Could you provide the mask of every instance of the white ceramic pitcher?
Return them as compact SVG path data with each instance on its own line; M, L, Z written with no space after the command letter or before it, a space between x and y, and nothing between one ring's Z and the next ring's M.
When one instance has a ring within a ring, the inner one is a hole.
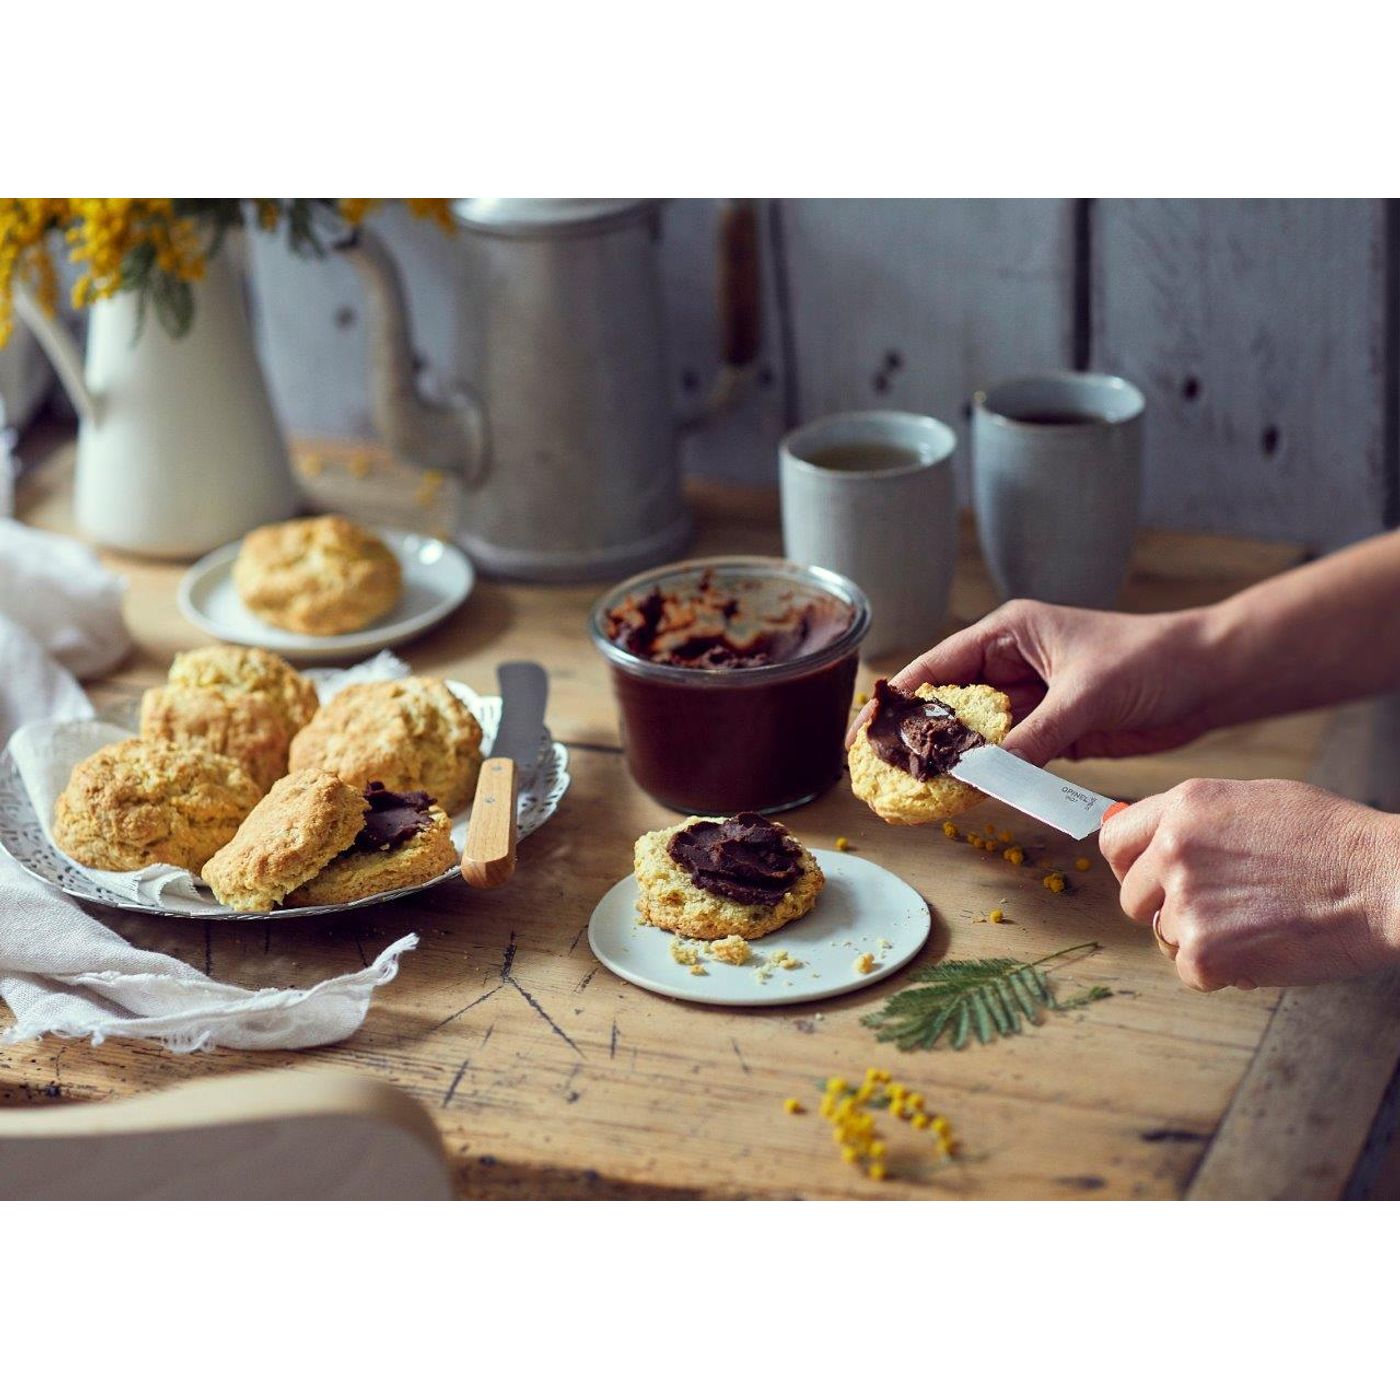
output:
M291 516L299 505L284 441L277 425L244 308L241 284L231 255L226 249L211 260L204 276L194 287L194 322L183 338L173 338L149 311L138 336L136 295L124 292L95 304L90 315L85 359L62 323L47 316L19 286L15 307L49 355L81 418L75 488L75 513L78 530L92 541L137 554L162 558L190 558L239 537L254 526Z

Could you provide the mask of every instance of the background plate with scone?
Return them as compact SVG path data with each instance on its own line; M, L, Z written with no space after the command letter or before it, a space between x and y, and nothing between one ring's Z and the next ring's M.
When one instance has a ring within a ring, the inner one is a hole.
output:
M245 539L215 550L190 568L180 582L177 598L182 614L194 625L224 641L267 648L292 661L321 661L365 655L416 637L441 621L467 599L475 584L474 566L456 546L429 535L378 527L371 531L336 515L283 522L251 532Z

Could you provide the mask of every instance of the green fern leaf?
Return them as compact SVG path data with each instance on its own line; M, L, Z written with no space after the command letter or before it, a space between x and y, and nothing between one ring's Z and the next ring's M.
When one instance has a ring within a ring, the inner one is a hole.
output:
M957 1009L957 1021L953 1036L952 1045L955 1050L960 1050L966 1045L970 1026L970 1008L966 995L959 1002Z
M1041 965L1072 954L1097 951L1100 945L1089 943L1064 949L1034 963L1021 963L1009 958L986 958L934 963L915 970L906 986L889 998L881 1009L862 1018L862 1024L876 1031L876 1039L904 1050L935 1048L946 1032L951 1048L961 1051L973 1035L983 1045L997 1038L1021 1033L1024 1025L1039 1026L1044 1009L1063 1013L1112 995L1108 988L1095 986L1065 1002L1059 1002Z

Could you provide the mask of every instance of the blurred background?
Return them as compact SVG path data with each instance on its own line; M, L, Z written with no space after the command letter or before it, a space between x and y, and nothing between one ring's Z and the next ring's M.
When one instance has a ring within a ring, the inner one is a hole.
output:
M1135 382L1149 398L1142 524L1335 547L1400 522L1400 331L1396 324L1397 221L1392 201L1380 200L789 200L760 202L761 350L752 388L734 410L681 441L686 474L756 484L777 483L776 443L786 428L824 413L872 406L931 412L959 429L959 490L967 500L966 406L974 389L1017 373L1060 367L1112 371ZM372 438L365 304L356 272L343 259L298 259L275 237L252 238L256 335L276 407L289 433L317 437ZM674 396L680 410L699 408L720 359L720 331L715 309L717 200L676 200L665 208L660 239ZM403 271L425 383L449 383L461 374L472 329L459 314L459 259L438 230L393 207L376 224ZM11 428L22 430L64 408L42 356L21 327L0 358L0 393Z

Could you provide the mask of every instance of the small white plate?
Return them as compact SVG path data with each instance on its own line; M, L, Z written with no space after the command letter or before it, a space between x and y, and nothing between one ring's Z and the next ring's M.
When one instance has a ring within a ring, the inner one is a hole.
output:
M239 599L231 572L242 542L234 542L212 552L191 567L182 578L176 598L185 619L223 641L269 649L292 661L310 662L368 654L414 638L440 622L467 598L475 584L475 571L470 561L456 546L427 535L387 528L375 530L398 559L403 571L404 594L392 612L370 629L327 637L313 637L270 626L251 613Z
M831 997L869 986L908 964L924 946L931 928L931 911L925 899L903 880L871 862L848 853L814 849L813 853L827 882L810 914L754 942L749 963L735 967L704 956L705 977L696 976L671 957L672 935L641 922L635 908L639 888L634 874L624 878L602 898L589 920L589 943L596 957L614 974L647 990L683 1000L726 1006L783 1005ZM787 951L803 965L790 971L774 967L765 981L755 973L777 949ZM856 959L864 952L872 953L876 966L865 975L854 970Z

